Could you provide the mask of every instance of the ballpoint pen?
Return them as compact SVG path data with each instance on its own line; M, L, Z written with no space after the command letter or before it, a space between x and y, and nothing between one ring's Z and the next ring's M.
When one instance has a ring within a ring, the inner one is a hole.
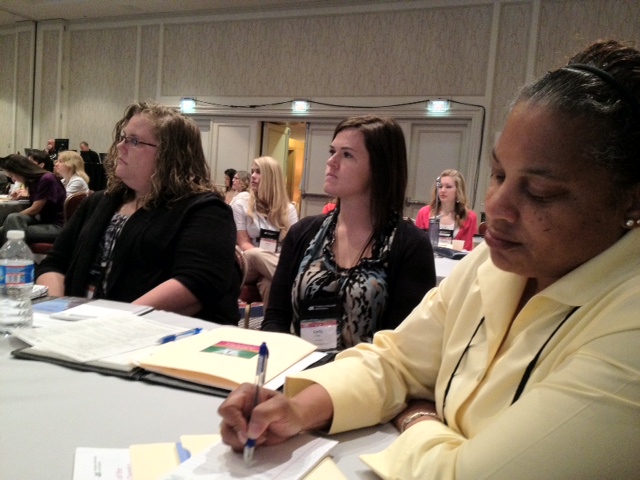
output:
M203 329L198 327L175 334L168 335L159 339L158 344L162 344L171 342L183 337L195 335L199 334Z
M265 342L260 345L255 381L256 390L254 400L254 409L258 405L260 388L264 385L268 356L269 354L267 346ZM256 443L256 439L248 439L245 445L243 455L245 463L250 463L252 459Z

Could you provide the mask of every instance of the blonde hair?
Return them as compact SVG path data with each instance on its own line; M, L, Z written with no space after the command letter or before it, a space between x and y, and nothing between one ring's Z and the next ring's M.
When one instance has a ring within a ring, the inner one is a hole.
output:
M265 156L254 159L254 162L260 170L260 181L257 191L251 190L247 212L249 216L253 216L253 211L266 216L267 220L280 231L280 239L284 239L290 227L289 216L289 211L290 201L287 195L282 168L280 164L274 159L270 157Z
M441 173L439 178L448 177L453 178L456 188L456 199L455 206L456 224L464 223L468 215L469 208L467 204L466 187L464 178L460 172L454 169L446 169ZM431 200L430 204L432 217L438 215L442 204L438 201L438 211L436 211L436 200L438 196L438 189L436 184L434 183L431 195Z
M66 150L59 153L56 161L63 164L67 166L71 169L72 175L77 175L81 177L85 182L89 183L90 180L84 168L84 161L80 154L74 151Z

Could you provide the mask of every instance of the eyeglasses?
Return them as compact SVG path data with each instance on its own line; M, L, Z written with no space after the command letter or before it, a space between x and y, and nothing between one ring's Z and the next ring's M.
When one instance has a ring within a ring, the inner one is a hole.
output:
M126 136L122 134L118 137L118 143L120 143L124 142L126 144L131 144L134 148L138 147L139 144L144 145L152 147L157 147L157 145L145 142L133 137Z

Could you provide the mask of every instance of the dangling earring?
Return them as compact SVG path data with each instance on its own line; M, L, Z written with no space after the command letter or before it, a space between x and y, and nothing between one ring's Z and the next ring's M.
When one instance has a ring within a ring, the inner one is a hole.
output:
M640 226L640 219L637 219L636 221L636 225L639 226Z
M633 228L636 223L638 223L639 226L640 224L640 220L636 221L635 221L632 219L627 219L625 222L625 227L630 229Z

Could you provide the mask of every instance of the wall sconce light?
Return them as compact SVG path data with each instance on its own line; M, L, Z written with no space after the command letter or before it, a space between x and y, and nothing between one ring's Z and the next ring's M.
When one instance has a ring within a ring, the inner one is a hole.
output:
M195 112L196 102L194 98L186 97L185 97L181 99L180 104L180 109L182 113L191 113Z
M427 110L432 113L443 113L448 111L450 107L450 102L447 100L429 100L427 104Z
M295 113L303 113L307 112L311 104L307 101L301 100L294 100L292 104L292 111Z

